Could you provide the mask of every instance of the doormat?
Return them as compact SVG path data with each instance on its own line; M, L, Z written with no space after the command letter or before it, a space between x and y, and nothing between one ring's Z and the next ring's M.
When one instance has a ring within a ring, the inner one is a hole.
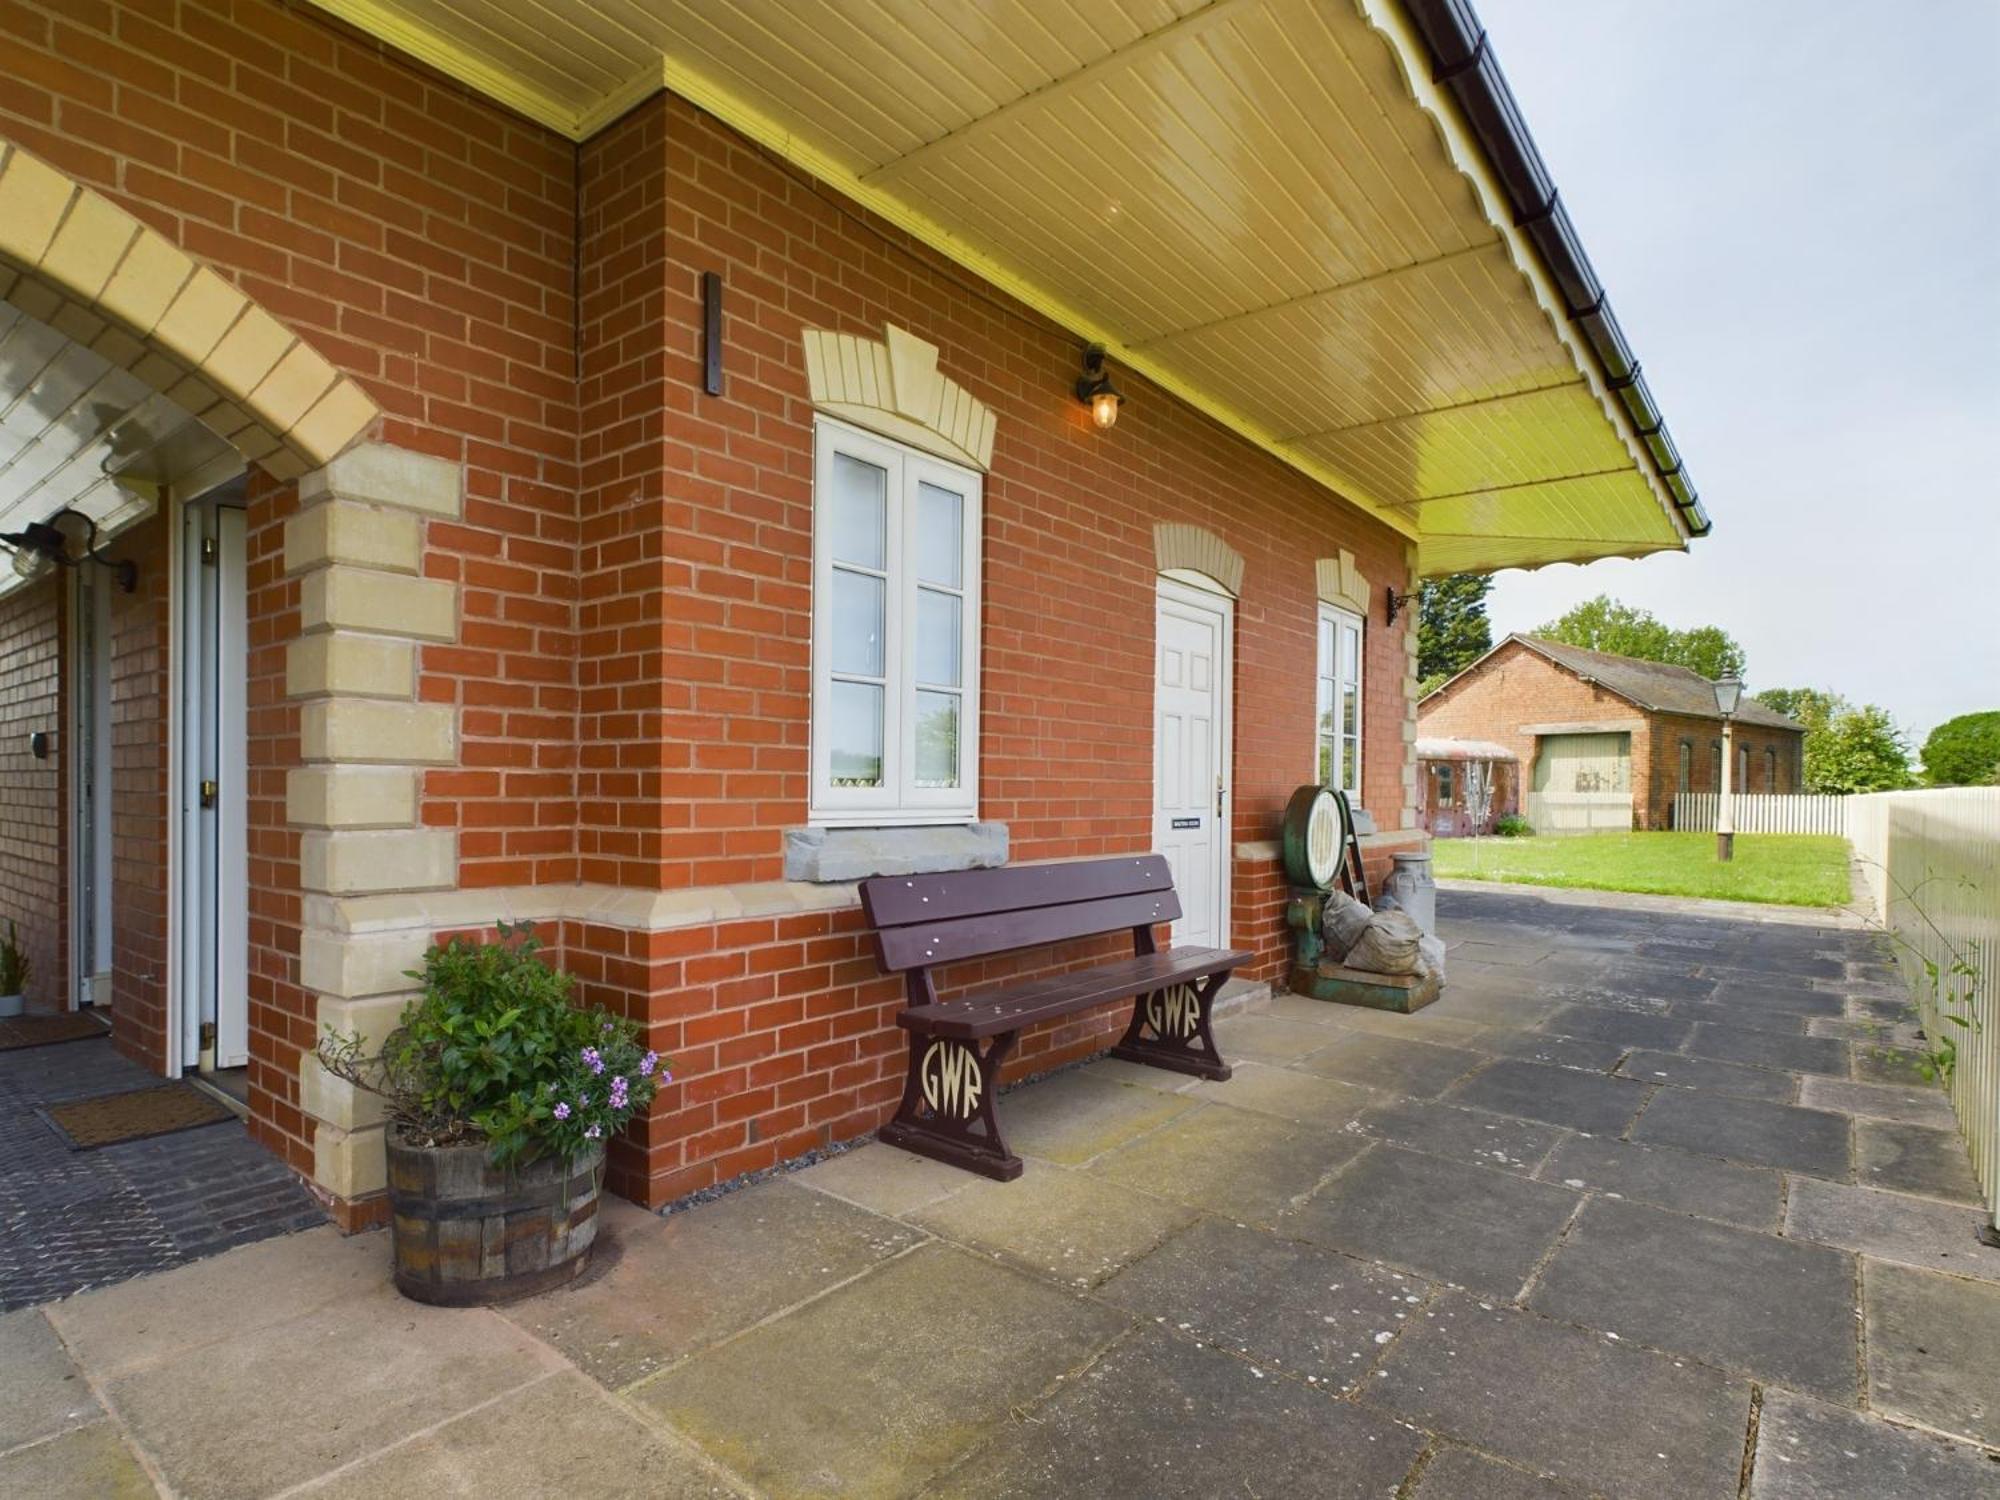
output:
M87 1150L236 1119L235 1113L206 1093L186 1083L178 1082L45 1107L45 1115L67 1138L74 1149Z
M94 1016L82 1011L50 1015L33 1015L0 1019L0 1051L109 1036L108 1028Z

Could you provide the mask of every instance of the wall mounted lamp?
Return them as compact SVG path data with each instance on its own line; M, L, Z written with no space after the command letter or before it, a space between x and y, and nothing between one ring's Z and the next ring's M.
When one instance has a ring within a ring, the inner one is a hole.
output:
M1105 367L1106 351L1102 344L1093 343L1086 347L1083 357L1083 372L1076 381L1075 393L1078 400L1090 408L1093 422L1102 431L1115 425L1123 397L1113 383Z
M74 568L88 561L112 570L122 591L129 594L136 590L137 564L130 559L115 561L98 553L98 523L83 512L65 508L43 521L30 521L20 532L0 533L0 542L14 550L13 568L25 581L44 577L53 567ZM59 523L71 516L82 521L86 529L81 554L72 557L69 536Z
M1393 625L1400 613L1419 597L1415 591L1398 595L1392 586L1385 589L1387 610L1386 619L1388 624Z

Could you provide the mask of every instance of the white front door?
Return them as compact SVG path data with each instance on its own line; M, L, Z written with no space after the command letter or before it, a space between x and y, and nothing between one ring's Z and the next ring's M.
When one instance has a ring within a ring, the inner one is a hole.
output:
M247 934L248 922L245 676L247 669L245 527L235 485L184 508L180 602L179 889L180 945L177 965L182 1066L197 1065L204 1071L248 1064Z
M1158 597L1155 698L1156 746L1154 848L1167 857L1184 914L1171 930L1174 944L1222 947L1228 943L1228 816L1232 601L1228 597L1162 577Z
M111 818L112 752L109 633L110 597L115 585L107 571L84 567L73 573L71 744L77 748L72 783L71 970L75 1005L110 1004L112 960L112 823Z

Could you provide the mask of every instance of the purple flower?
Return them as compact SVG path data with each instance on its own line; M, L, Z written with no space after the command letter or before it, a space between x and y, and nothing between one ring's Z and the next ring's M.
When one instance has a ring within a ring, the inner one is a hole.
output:
M608 1033L614 1029L612 1022L606 1021L601 1026L601 1032Z
M639 1073L645 1077L650 1077L658 1064L659 1058L657 1052L649 1050L642 1059L639 1065Z
M558 1102L552 1111L554 1118L560 1121L569 1119L571 1113L570 1106L565 1102Z
M594 1140L600 1138L602 1134L602 1130L599 1125L593 1124L584 1131L585 1138Z
M663 1070L659 1080L661 1084L671 1083L673 1080L673 1073L669 1070Z
M588 1106L590 1101L589 1096L586 1094L578 1096L577 1105L578 1108L584 1108Z
M590 1068L594 1075L601 1075L605 1070L605 1063L598 1049L594 1047L586 1047L581 1050L581 1058Z

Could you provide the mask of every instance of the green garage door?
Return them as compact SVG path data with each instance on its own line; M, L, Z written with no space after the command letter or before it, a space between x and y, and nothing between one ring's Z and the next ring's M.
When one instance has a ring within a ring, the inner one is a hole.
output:
M1539 738L1528 818L1537 833L1568 833L1610 829L1629 830L1632 825L1630 734L1622 732L1547 735Z

